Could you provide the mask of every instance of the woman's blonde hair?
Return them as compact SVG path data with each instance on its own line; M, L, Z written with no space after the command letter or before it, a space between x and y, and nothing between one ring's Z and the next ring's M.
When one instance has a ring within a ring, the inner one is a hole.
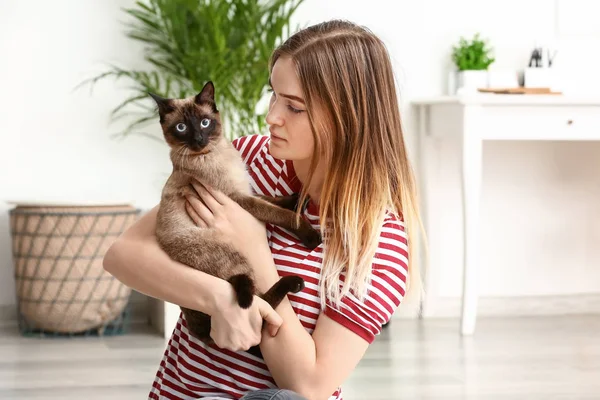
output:
M324 157L328 165L319 201L321 228L325 241L320 289L322 304L328 299L338 306L341 298L350 291L359 298L363 298L371 273L371 267L380 237L380 230L387 210L402 218L409 240L420 222L415 184L404 141L394 77L389 55L383 42L367 29L346 21L334 20L308 27L294 34L274 51L270 64L271 70L279 57L288 57L293 60L301 85L315 144L315 155L312 160L308 182L304 184L300 199L302 205L307 197L307 190L320 159ZM420 288L420 274L412 253L413 241L408 240L409 262L407 283L411 290ZM341 273L346 273L341 291L339 285Z

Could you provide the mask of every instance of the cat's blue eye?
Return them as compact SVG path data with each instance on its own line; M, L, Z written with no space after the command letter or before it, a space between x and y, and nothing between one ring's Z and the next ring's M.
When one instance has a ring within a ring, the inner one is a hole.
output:
M181 133L185 132L187 128L185 124L183 123L178 123L176 126L176 130Z
M200 124L202 128L207 128L210 124L210 119L206 118L204 118L201 122Z

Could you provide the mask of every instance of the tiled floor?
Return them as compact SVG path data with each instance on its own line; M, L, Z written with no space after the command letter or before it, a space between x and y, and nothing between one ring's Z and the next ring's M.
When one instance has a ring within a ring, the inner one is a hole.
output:
M345 400L374 399L496 399L501 400L600 399L600 316L519 318L511 319L479 319L475 336L466 339L458 335L458 320L395 320L378 338L344 387ZM13 326L0 327L0 399L112 399L145 399L164 348L164 340L149 332L140 331L120 337L77 339L42 339L20 337Z

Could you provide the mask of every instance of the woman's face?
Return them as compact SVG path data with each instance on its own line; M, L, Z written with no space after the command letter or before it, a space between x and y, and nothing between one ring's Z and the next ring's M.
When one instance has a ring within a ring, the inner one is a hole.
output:
M273 89L268 112L266 119L271 134L270 151L274 158L295 161L309 160L313 157L314 142L304 101L300 82L296 74L293 62L289 57L280 57L274 65L271 73L270 84Z

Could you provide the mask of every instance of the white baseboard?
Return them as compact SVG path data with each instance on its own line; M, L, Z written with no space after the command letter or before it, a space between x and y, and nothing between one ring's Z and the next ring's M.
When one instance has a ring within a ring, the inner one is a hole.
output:
M163 301L153 298L148 298L148 309L149 323L161 336L165 337L165 319L164 314L165 304Z
M553 296L505 297L481 297L478 302L478 316L485 317L545 316L554 315L600 314L600 293L594 294L561 295ZM144 296L134 291L132 298L132 323L148 323L162 335L164 323L163 308L163 302ZM461 312L461 299L457 297L436 299L436 306L434 310L430 310L426 318L460 318ZM394 314L393 319L410 319L419 318L419 305L417 301L407 301L402 304ZM16 306L12 304L7 305L0 305L0 324L12 324L17 322Z
M600 314L600 293L595 294L582 294L546 296L510 297L483 297L478 299L477 316L485 317L545 316L556 315ZM462 300L458 297L451 298L436 298L435 303L435 308L428 310L426 318L460 318L461 314ZM414 304L403 304L395 313L394 318L418 318L418 306Z

